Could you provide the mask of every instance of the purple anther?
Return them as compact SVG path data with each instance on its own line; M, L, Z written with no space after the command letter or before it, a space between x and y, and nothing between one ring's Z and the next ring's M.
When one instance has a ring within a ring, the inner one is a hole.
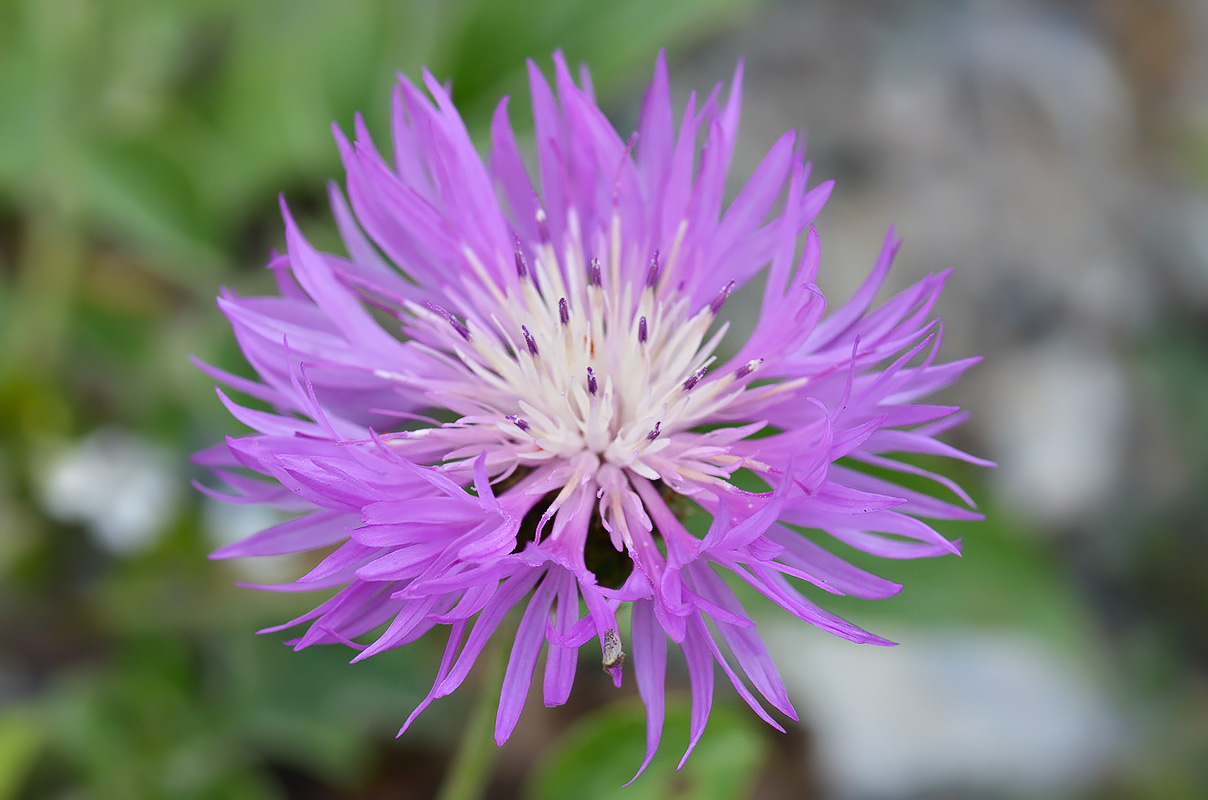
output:
M707 367L703 366L699 369L685 381L682 387L684 391L689 391L699 383L706 373Z
M515 245L514 254L516 271L519 278L524 279L528 274L528 270L527 265L520 243L518 236L515 239Z
M533 357L537 356L539 352L537 345L533 337L525 325L520 327L522 331L528 350Z
M569 325L569 307L566 298L561 298L559 301L559 312L561 325Z
M470 341L470 332L468 328L464 323L451 313L439 305L430 301L425 301L425 306L430 310L444 318L466 341Z
M661 422L656 421L655 425L646 438L649 441L653 441L659 437L660 433L660 428Z
M508 415L504 418L522 430L527 432L530 428L529 423L525 420L514 415Z
M598 258L593 257L590 263L589 272L589 277L591 286L598 287L602 286L602 273L600 263Z
M591 395L596 395L598 390L598 383L593 371L589 366L587 369L587 384L588 390Z
M655 249L646 277L645 286L648 288L653 288L657 286L660 276L659 251Z
M748 362L738 369L735 374L737 379L741 379L746 377L756 370L762 364L764 360L762 357Z
M732 291L735 285L735 281L730 281L718 294L710 304L709 307L710 313L715 316L718 314L724 303Z
M647 342L648 336L647 320L645 316L639 318L638 329L638 339L639 343L644 344Z

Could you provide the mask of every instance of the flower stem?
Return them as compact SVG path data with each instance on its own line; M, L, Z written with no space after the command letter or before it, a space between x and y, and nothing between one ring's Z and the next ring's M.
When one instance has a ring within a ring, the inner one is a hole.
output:
M437 800L481 800L492 775L492 769L498 749L494 740L495 717L505 670L507 650L500 642L492 642L488 650L478 698L464 731L460 744L444 778Z

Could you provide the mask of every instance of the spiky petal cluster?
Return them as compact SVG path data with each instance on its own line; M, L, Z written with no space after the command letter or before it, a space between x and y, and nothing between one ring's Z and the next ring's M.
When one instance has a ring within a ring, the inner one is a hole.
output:
M286 591L336 589L331 598L281 628L309 623L295 647L339 642L359 650L356 661L416 640L438 626L450 629L433 689L412 715L456 689L511 609L522 606L498 708L496 738L502 744L517 722L543 648L543 695L549 707L568 700L581 646L598 639L602 663L619 686L627 651L648 713L648 763L661 737L668 638L684 651L693 696L689 753L705 729L717 664L754 712L776 726L764 703L794 718L785 688L743 605L718 572L729 572L799 619L856 642L888 643L821 609L799 590L798 580L835 594L882 599L901 586L850 565L802 533L803 528L879 557L908 558L954 553L959 549L919 518L974 519L970 500L950 481L894 459L897 452L971 458L934 438L964 419L958 408L916 402L955 380L972 362L936 363L942 326L931 314L946 276L931 276L872 309L897 245L891 234L868 280L848 303L828 316L818 287L819 241L811 225L832 185L811 187L793 132L778 140L734 200L723 209L723 194L738 124L741 64L727 98L690 96L676 125L661 56L633 138L621 138L596 106L585 71L577 84L559 55L554 88L530 63L537 169L525 167L503 100L493 116L490 159L480 159L445 88L424 72L426 92L402 78L393 97L393 151L384 157L358 117L353 143L336 130L352 208L333 184L330 198L348 256L320 253L307 242L285 209L287 253L272 260L280 296L219 298L258 383L202 366L218 380L274 409L256 411L219 394L234 416L256 431L199 455L231 488L225 499L298 511L300 516L216 553L223 558L327 550L318 565ZM715 354L727 328L718 318L728 294L767 268L762 313L751 337L728 359ZM965 505L942 501L870 475L863 467L926 475L954 492ZM692 532L682 521L688 509L712 517L706 531ZM763 480L768 492L735 486L740 468Z

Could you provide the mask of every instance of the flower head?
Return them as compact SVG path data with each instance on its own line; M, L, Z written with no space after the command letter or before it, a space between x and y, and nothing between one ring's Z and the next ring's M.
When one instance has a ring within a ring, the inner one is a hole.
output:
M434 699L454 692L511 609L521 607L498 708L496 739L506 741L517 721L544 648L543 698L550 707L568 700L581 648L596 640L601 663L618 685L630 667L648 712L648 763L661 737L668 638L684 651L693 695L690 753L708 720L716 663L752 710L776 727L764 705L796 718L781 679L744 606L721 575L727 571L800 620L856 642L889 644L813 604L794 583L803 581L830 593L882 599L901 587L847 563L814 540L822 538L891 559L959 552L921 518L971 519L971 501L952 481L893 458L896 453L943 455L983 464L934 438L965 418L958 408L916 402L956 379L974 360L937 364L942 328L932 313L946 275L930 276L874 309L871 304L898 245L891 233L869 278L848 303L828 315L816 284L820 242L811 224L832 189L829 182L812 188L793 132L780 137L731 204L722 201L739 118L741 64L728 95L690 96L676 125L661 55L633 138L621 138L596 106L586 72L578 85L558 54L554 89L530 63L537 164L534 172L523 161L503 100L495 110L488 161L477 154L447 90L425 71L423 90L402 78L394 93L392 158L383 157L358 117L353 143L336 129L351 205L333 183L330 200L348 255L321 253L308 243L284 207L287 253L271 260L280 296L219 298L258 383L202 366L225 385L270 405L273 412L244 407L218 392L235 417L256 431L199 455L230 488L227 500L274 505L301 515L216 553L227 558L329 549L315 568L284 590L336 590L329 600L280 628L307 625L294 647L338 642L360 650L354 661L415 641L437 626L450 629L433 688L407 724ZM750 337L721 358L727 296L766 268L761 315ZM959 505L899 487L881 475L923 474L957 494ZM688 513L710 520L705 531L684 524Z

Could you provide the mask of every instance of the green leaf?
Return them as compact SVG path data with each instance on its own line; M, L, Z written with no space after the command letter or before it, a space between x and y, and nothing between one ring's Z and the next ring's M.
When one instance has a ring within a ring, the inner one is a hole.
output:
M748 714L721 706L713 709L705 735L681 772L675 769L688 738L690 709L687 702L674 702L669 705L661 746L647 770L623 792L625 800L661 800L665 798L695 798L699 800L734 800L748 796L765 762L764 734ZM581 720L549 751L534 773L525 796L534 800L592 800L618 797L622 786L632 778L644 758L646 736L645 707L638 703L623 700Z

